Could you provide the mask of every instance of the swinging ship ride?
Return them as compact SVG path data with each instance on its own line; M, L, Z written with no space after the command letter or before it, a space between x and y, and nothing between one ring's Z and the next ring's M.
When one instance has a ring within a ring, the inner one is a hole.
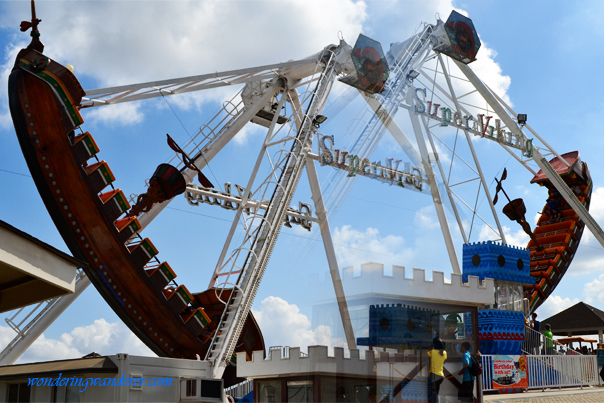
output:
M105 300L127 326L158 356L193 359L205 356L224 306L213 288L197 294L191 294L184 285L177 285L174 280L176 275L167 262L156 260L157 250L149 239L143 239L136 233L141 227L136 216L151 205L184 192L186 184L179 170L167 164L161 164L150 181L151 186L132 208L121 190L112 185L115 179L107 163L96 158L100 150L91 134L80 130L83 120L79 111L84 90L70 70L43 54L44 47L40 40L34 5L32 0L32 21L21 23L21 31L31 28L32 42L19 52L9 79L9 96L10 110L20 145L37 188L50 215L73 256L86 263L85 272ZM250 312L235 351L264 350L264 341L256 321ZM223 377L227 386L236 382L235 367L229 365Z

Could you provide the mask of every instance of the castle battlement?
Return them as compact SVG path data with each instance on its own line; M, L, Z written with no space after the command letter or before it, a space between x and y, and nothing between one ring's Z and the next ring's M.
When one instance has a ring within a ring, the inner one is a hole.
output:
M237 353L237 376L249 378L265 378L274 376L305 375L309 373L346 374L344 375L360 376L375 375L378 366L387 366L389 362L403 362L403 354L383 352L378 352L370 350L365 351L365 358L360 358L360 351L356 349L350 350L350 358L344 358L344 347L334 347L334 356L328 356L328 346L308 346L308 355L301 354L299 347L289 349L289 356L283 356L280 350L271 350L265 360L263 351L254 351L250 361L247 362L245 352Z
M468 282L463 282L462 275L450 274L450 282L445 277L445 273L438 271L433 271L431 280L426 279L426 270L417 268L411 270L412 277L406 277L407 270L405 267L393 265L391 275L385 273L383 264L374 262L361 264L361 271L359 276L354 276L354 271L352 267L345 268L342 275L342 281L348 299L358 295L379 294L390 297L395 297L399 296L409 301L422 301L438 303L453 303L457 305L480 306L493 304L494 292L494 283L492 279L488 278L481 280L476 276L468 276ZM324 284L331 287L331 284Z

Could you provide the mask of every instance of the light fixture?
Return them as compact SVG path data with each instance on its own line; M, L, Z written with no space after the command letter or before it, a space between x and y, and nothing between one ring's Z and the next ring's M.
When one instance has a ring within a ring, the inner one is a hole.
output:
M406 78L411 82L419 76L421 74L418 71L412 70L407 74L407 76Z
M319 128L320 124L324 123L327 119L328 118L322 115L317 115L314 119L312 123L315 127Z
M527 114L518 114L517 117L518 124L523 125L525 125L527 121Z

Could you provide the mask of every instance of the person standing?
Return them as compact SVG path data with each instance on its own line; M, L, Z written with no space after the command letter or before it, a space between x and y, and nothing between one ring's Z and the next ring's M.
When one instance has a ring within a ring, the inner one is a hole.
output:
M444 349L443 341L438 337L434 337L432 348L427 353L430 358L430 371L428 383L428 390L429 402L434 403L439 403L439 394L440 386L444 379L444 362L447 358L447 353Z
M535 331L539 332L540 330L540 323L537 319L537 314L535 311L533 314L532 312L532 317L530 323L530 327L534 329Z
M462 384L460 388L458 393L458 397L461 402L473 402L474 400L473 389L474 391L474 383L475 377L471 375L469 370L472 365L472 359L470 354L471 346L469 342L465 342L461 344L462 359L462 363L463 367L457 375L463 375Z
M546 339L545 340L545 354L548 355L552 355L553 353L553 348L554 344L553 339L553 334L551 331L551 326L548 324L546 324L545 327L544 335Z
M540 330L540 323L537 319L537 313L533 311L530 323L530 327L537 332L541 331ZM531 340L532 340L531 344L535 344L532 347L533 352L534 356L539 354L539 350L541 349L539 343L540 336L538 337L531 337L530 341Z

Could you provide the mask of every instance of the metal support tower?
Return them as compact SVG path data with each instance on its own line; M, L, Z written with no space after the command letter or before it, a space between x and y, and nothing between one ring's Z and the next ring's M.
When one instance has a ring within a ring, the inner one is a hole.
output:
M14 314L6 320L9 325L17 334L15 338L0 352L0 365L12 365L31 345L77 298L91 283L83 270L80 270L77 276L74 293L45 301L39 303L34 305L16 310ZM26 316L19 320L17 319L22 313Z
M314 122L316 116L321 114L336 75L334 58L332 53L326 62L323 71L320 75L307 112L298 131L290 152L286 157L281 160L282 164L278 167L281 171L271 196L270 203L258 227L254 229L250 248L244 263L240 269L234 291L230 295L206 356L214 365L213 372L214 377L221 377L230 360L243 327L244 321L251 308L253 301L279 233L285 216L306 162L306 155L311 149L313 137L317 128ZM251 183L246 192L251 188Z

